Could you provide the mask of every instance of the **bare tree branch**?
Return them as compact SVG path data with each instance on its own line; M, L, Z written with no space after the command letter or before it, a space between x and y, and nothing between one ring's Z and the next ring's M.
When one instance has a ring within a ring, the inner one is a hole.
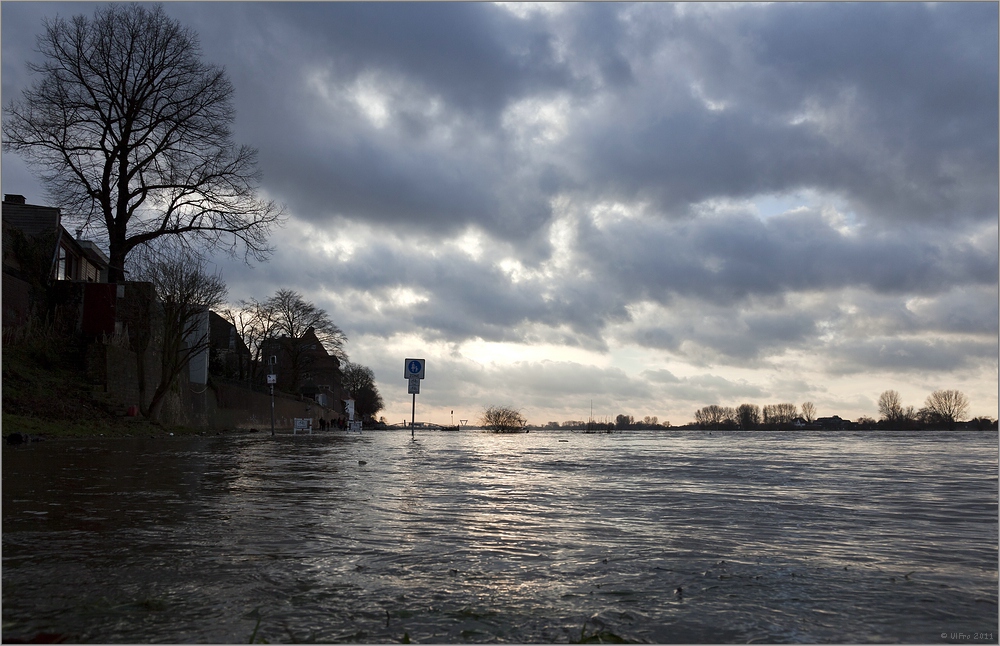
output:
M70 220L107 238L113 283L123 279L126 259L131 250L165 236L186 237L192 243L234 255L242 249L245 261L266 259L272 250L268 242L271 229L284 221L282 211L274 202L257 198L259 178L256 150L232 143L230 126L234 118L232 86L221 68L203 63L196 34L167 17L161 5L109 4L98 9L91 20L83 16L46 21L37 46L45 61L28 66L41 79L8 106L3 124L4 148L20 154L39 171L50 197Z

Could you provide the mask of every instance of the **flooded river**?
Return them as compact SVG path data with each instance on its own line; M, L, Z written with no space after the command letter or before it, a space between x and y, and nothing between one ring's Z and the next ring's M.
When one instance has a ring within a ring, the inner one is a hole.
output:
M500 436L475 432L385 431L287 436L254 435L120 440L62 440L3 448L2 616L4 641L52 633L72 642L288 643L293 642L555 642L623 640L660 643L833 642L998 643L998 450L996 433L768 433L638 432L608 435L550 432Z

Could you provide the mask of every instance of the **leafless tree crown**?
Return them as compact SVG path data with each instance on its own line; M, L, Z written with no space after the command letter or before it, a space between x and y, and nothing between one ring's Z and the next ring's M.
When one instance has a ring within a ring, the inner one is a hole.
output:
M245 260L264 260L272 252L267 239L272 227L282 222L283 214L274 202L258 199L257 152L252 148L233 144L231 134L233 89L222 68L201 62L198 36L167 16L160 5L111 3L98 9L91 20L84 16L46 21L37 45L44 62L28 66L40 79L5 108L3 147L22 155L39 172L53 202L92 233L107 236L112 280L121 280L129 251L164 236L176 236L184 245L198 244L234 254L242 248Z
M527 421L519 410L507 406L492 405L485 407L480 417L480 423L483 428L499 433L521 432L527 424Z

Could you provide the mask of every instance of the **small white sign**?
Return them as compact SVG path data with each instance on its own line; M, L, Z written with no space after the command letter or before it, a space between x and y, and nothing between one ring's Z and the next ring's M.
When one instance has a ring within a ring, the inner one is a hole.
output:
M351 421L349 424L349 428L350 432L354 432L361 433L362 431L362 422L359 420L355 421Z
M408 394L420 394L420 378L414 377L408 378Z
M425 364L425 359L419 359L407 358L405 361L404 378L410 379L413 378L422 379L424 378Z
M276 384L276 380L277 376L273 374L268 374L267 377L267 384L272 384L270 385Z

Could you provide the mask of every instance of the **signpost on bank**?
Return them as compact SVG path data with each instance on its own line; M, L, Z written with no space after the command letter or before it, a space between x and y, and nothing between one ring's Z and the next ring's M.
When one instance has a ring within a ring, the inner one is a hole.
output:
M275 436L275 414L274 391L277 377L274 373L274 368L276 361L276 357L272 355L269 359L270 372L267 376L267 384L269 385L271 404L271 435Z
M420 390L420 380L424 379L425 373L425 359L417 359L407 358L405 361L404 376L408 381L408 393L413 395L411 414L411 438L414 438L415 416L415 399Z

